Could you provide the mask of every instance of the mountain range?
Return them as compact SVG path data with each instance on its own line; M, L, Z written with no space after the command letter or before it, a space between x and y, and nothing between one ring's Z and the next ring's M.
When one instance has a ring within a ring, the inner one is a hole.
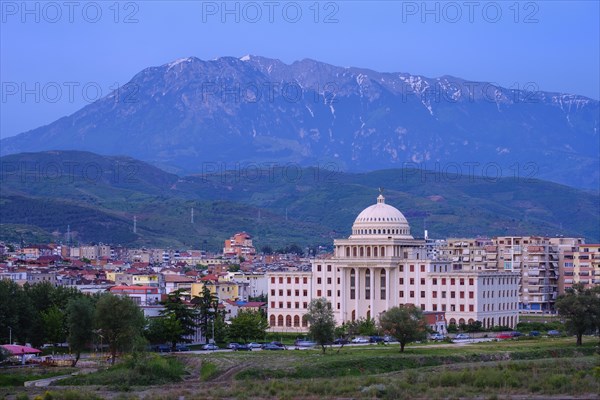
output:
M70 238L74 242L102 242L117 245L221 249L224 240L242 229L253 235L257 247L268 245L276 249L290 244L331 246L333 239L349 236L354 219L366 207L375 203L379 187L383 187L387 202L402 211L410 223L413 236L422 238L426 228L432 238L508 235L578 236L595 243L600 242L600 196L596 193L536 179L514 178L495 179L414 169L391 169L360 173L341 172L331 166L320 168L276 167L216 171L209 174L181 176L167 172L146 162L123 156L106 156L82 151L48 151L0 156L0 240L25 242L66 241ZM132 230L135 216L137 231Z
M0 141L0 156L28 151L73 150L134 157L179 175L185 175L254 166L287 166L321 168L325 165L340 171L365 172L391 168L427 169L445 173L475 172L478 176L538 178L597 191L600 180L599 102L582 96L540 91L532 84L521 84L519 88L504 88L489 82L474 82L450 76L431 78L405 73L384 73L361 68L343 68L308 59L287 64L275 59L256 56L224 57L208 61L190 57L142 70L125 85L93 103L50 124Z

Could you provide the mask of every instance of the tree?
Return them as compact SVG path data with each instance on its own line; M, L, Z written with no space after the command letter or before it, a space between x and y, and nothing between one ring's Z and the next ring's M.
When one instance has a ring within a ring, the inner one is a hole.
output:
M381 314L380 319L380 326L384 332L396 338L400 344L400 351L403 352L406 344L418 340L424 340L427 336L427 325L421 310L413 305L403 305L405 306L394 307Z
M71 350L75 352L76 357L71 366L75 367L80 358L81 353L86 347L93 337L94 315L94 305L90 298L82 296L71 300L67 307L67 325L69 333L68 340Z
M272 246L266 245L261 248L261 252L266 255L271 255L273 252Z
M565 294L559 296L555 304L559 314L567 319L566 325L568 330L572 333L576 335L576 343L578 346L582 345L582 335L588 331L599 329L600 311L600 289L586 289L583 284L577 283L565 290Z
M8 343L11 336L13 341L22 342L31 341L27 338L30 330L31 322L35 315L36 311L33 307L29 298L25 293L22 287L13 281L6 279L0 279L0 343Z
M64 313L56 306L53 306L45 311L41 312L41 318L44 326L45 334L45 338L47 342L52 344L63 343L66 338L66 322Z
M322 347L322 351L325 353L325 345L332 342L334 338L335 324L334 314L331 307L331 303L325 298L318 298L311 301L308 306L308 312L304 315L304 319L310 324L309 332L315 342Z
M143 330L145 320L143 313L139 307L128 297L117 296L110 294L104 294L98 301L95 312L95 324L108 344L112 360L112 364L114 364L117 352L122 351L131 350L137 338Z
M228 266L228 272L239 272L241 267L240 266L239 264L232 264Z
M269 327L267 319L263 314L257 311L240 311L237 316L231 319L229 329L229 338L241 339L245 342L255 339L260 339L265 337L266 331Z
M187 337L194 335L197 325L198 311L184 303L182 299L184 289L179 289L172 292L168 295L166 300L160 303L166 308L160 312L161 318L168 318L170 321L164 321L163 326L163 333L165 334L167 341L171 343L173 351L176 349L176 344L180 342L190 343L192 340Z
M207 285L203 285L201 296L197 296L192 299L192 303L194 303L198 313L200 323L199 324L202 334L205 339L205 343L208 343L208 334L210 329L214 326L216 318L218 314L218 298L214 295L211 292Z

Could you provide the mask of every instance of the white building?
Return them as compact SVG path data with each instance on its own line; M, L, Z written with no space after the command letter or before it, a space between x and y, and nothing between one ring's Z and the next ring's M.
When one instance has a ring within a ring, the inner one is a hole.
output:
M487 327L498 325L515 326L518 321L518 274L510 272L482 271L456 272L449 268L447 262L428 260L426 241L413 239L408 222L400 211L385 203L385 198L380 194L376 203L362 211L355 220L350 238L334 240L334 254L331 258L313 260L311 273L285 273L269 274L269 320L272 331L306 330L301 317L305 312L302 304L314 298L323 297L330 301L338 324L362 318L378 318L381 313L392 307L411 303L426 311L445 311L448 322L467 323L479 320ZM299 296L312 287L311 296ZM303 285L298 284L297 279L302 279Z

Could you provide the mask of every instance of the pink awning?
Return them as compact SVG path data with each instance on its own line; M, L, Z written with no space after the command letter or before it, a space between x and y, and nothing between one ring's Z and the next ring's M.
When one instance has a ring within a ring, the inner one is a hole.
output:
M0 345L14 355L31 354L37 353L41 353L43 351L33 348L33 347L18 345Z

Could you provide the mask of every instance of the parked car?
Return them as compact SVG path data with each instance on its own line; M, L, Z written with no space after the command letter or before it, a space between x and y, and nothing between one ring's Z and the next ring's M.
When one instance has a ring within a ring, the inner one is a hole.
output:
M533 337L537 336L541 336L540 335L539 331L537 331L533 330L535 331L530 331L529 334L529 336Z
M439 333L435 333L430 336L431 341L432 340L436 340L435 341L439 340L443 340L447 337L444 335Z
M228 349L234 350L240 345L237 343L231 342L233 343L229 343L227 346Z
M512 333L500 333L496 335L496 339L509 339L513 338L513 337Z
M362 337L357 337L351 340L352 343L361 343L359 344L369 343L369 339Z
M518 331L514 331L510 333L512 334L511 335L514 337L519 337L523 335L524 334Z
M339 345L349 344L350 342L349 340L342 338L336 338L333 343Z
M397 339L394 337L389 335L385 335L384 338L384 342L388 343L393 342L397 342Z
M284 350L284 347L278 346L272 343L268 343L264 345L263 345L262 349L265 350Z
M190 349L187 345L183 344L177 344L176 347L176 351L180 352L183 351L190 351Z
M296 340L294 344L295 344L296 347L303 347L308 348L316 346L316 342L308 340Z
M284 349L288 348L282 343L277 341L273 341L273 342L270 343L274 345L275 345Z
M262 348L262 344L254 342L252 342L247 345L251 348Z
M156 352L165 353L171 352L171 346L164 344L166 345L157 345L155 348L155 350Z
M379 343L384 342L384 338L380 336L370 336L369 338L369 342L372 343Z
M217 345L209 343L202 346L202 350L217 350L220 348Z
M253 349L246 344L240 344L233 350L236 351L250 351Z
M460 340L471 339L473 338L469 335L465 333L460 333L455 336L456 341L457 340Z
M561 336L561 335L560 331L556 330L549 330L547 333L548 336L552 336L556 337L557 336Z

